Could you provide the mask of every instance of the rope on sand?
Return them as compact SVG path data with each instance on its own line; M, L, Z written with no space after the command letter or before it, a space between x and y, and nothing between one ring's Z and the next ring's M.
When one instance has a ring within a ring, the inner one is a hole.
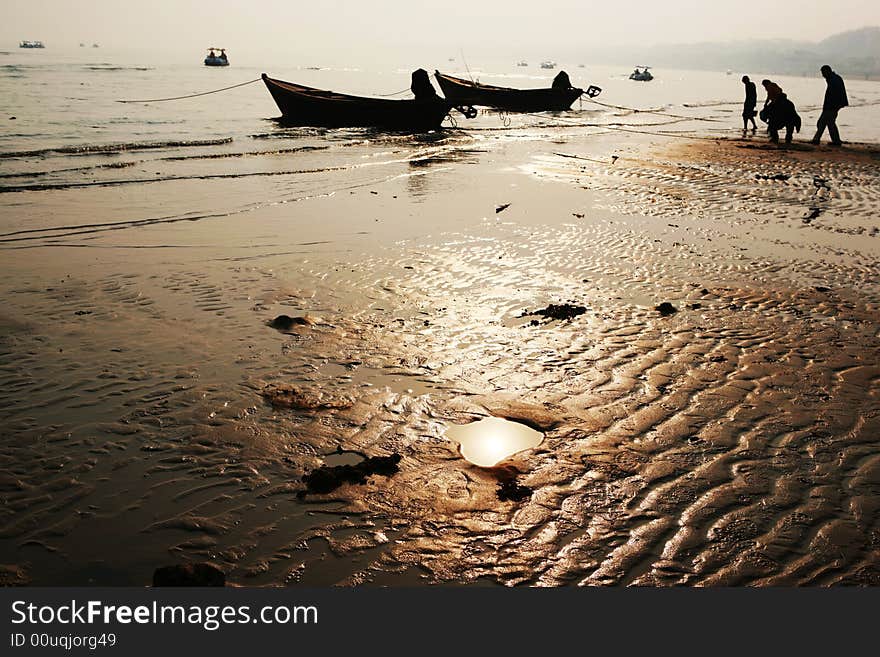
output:
M629 111L636 113L644 113L653 114L675 118L698 121L713 122L722 122L718 119L678 115L669 113L661 110L633 108L605 103L604 103L588 97L587 101L603 107Z
M197 97L221 92L255 83L256 82L260 82L263 78L259 78L219 89L204 92L181 96L165 98L137 100L118 100L115 102L124 103L142 103L161 102L178 100Z

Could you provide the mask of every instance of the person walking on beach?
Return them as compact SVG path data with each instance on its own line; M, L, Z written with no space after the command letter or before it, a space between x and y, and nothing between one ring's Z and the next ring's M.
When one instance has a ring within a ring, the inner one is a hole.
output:
M742 81L745 86L745 98L742 116L743 120L743 135L745 135L748 129L748 123L751 119L752 125L752 134L755 134L757 127L755 120L756 113L757 93L755 83L751 81L748 76L743 76Z
M826 80L826 90L822 111L817 123L817 131L812 141L813 144L819 144L826 127L828 128L831 143L836 146L842 145L836 121L840 109L849 105L843 78L831 69L830 65L823 65L820 70L822 75Z

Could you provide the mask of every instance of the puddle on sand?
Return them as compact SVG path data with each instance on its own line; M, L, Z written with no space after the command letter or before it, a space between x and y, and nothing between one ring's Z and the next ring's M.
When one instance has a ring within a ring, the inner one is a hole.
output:
M462 456L469 462L482 467L492 467L515 453L538 446L545 437L542 433L523 424L495 417L489 417L470 424L450 427L446 432L447 437L459 443Z
M322 456L321 458L325 466L356 465L364 460L364 457L360 453L352 451L341 451Z

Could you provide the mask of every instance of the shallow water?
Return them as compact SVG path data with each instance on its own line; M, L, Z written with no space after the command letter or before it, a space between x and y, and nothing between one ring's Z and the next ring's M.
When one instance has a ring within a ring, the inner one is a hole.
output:
M462 456L470 463L483 467L494 467L507 458L525 450L537 447L544 438L541 433L522 424L495 417L488 417L467 425L450 427L445 434L448 438L459 443Z
M617 131L667 119L605 108L545 117L514 117L508 130L497 115L482 115L466 129L419 136L277 127L269 94L256 85L189 105L119 105L116 97L179 95L256 78L258 68L140 67L128 56L71 54L58 63L48 49L41 60L8 54L0 88L16 118L0 135L0 246L3 250L0 350L0 562L5 580L43 584L146 584L156 566L183 559L212 559L237 583L283 585L462 583L533 584L821 584L878 582L880 359L876 159L763 151L707 141L707 150L674 149L680 138ZM739 86L720 73L674 73L645 88L608 69L585 69L606 90L599 100L721 120L644 128L693 131L700 136L736 134ZM448 429L489 415L527 423L545 433L543 442L502 462L533 492L522 501L499 501L496 474L463 460ZM342 456L402 454L399 473L319 496L299 497L302 475L323 464L340 464ZM318 86L390 93L407 86L409 71L302 70L281 67L268 73ZM532 324L522 314L561 301L584 305L588 312L569 321ZM846 110L853 137L877 140L877 106ZM486 81L520 83L511 63L479 73ZM300 391L296 407L274 404L272 390L293 385ZM285 333L266 325L280 314L310 318ZM879 99L880 84L851 83L851 98ZM820 80L790 79L783 86L807 98ZM670 318L653 310L663 300L679 308Z

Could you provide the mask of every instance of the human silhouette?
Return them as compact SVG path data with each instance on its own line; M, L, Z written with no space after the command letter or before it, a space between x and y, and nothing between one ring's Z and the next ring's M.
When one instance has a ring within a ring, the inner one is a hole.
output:
M742 81L745 87L745 98L742 115L743 121L743 127L744 137L748 127L748 122L751 121L753 126L752 130L753 134L757 131L757 126L755 121L757 97L756 84L752 82L748 76L743 76Z
M813 144L819 144L826 127L828 128L831 143L836 146L842 145L836 121L840 109L849 105L844 82L840 75L834 72L829 65L823 65L820 70L822 75L826 80L826 91L823 104L823 108L817 123L817 131L812 141Z
M564 70L559 72L552 82L552 89L567 90L572 88L572 87L568 74Z
M439 98L436 91L431 83L430 78L426 70L420 68L414 71L411 75L411 90L416 100L433 100Z
M792 101L780 90L780 94L767 104L760 114L760 118L767 123L770 134L770 142L779 143L779 129L786 128L785 144L791 144L794 129L800 132L801 126L801 120Z
M765 101L764 106L765 108L772 102L780 97L783 92L781 87L768 79L764 79L761 84L765 89L767 95Z

